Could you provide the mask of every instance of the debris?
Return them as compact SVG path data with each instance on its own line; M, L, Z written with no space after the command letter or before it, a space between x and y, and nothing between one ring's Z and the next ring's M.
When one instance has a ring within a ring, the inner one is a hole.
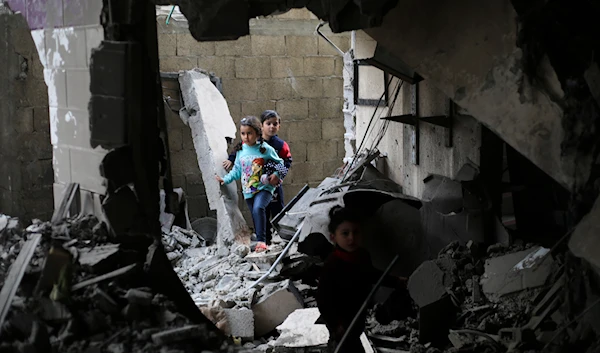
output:
M408 283L408 289L412 298L419 307L423 307L436 302L446 295L445 278L445 273L432 261L427 261L420 265L410 277Z
M225 309L224 311L226 319L228 323L229 329L232 336L241 338L245 340L254 340L254 314L252 310L244 308L239 309Z
M255 327L255 336L260 337L272 331L286 319L295 310L303 308L303 304L302 299L296 288L288 281L284 281L285 286L267 295L251 308L254 313Z
M72 286L71 291L76 291L91 285L114 278L120 276L130 273L138 264L132 264L127 266L126 266L119 269L103 275L92 278L88 280L83 281Z
M99 309L109 315L114 315L120 311L117 304L107 293L100 289L97 286L94 290L92 297L95 305Z
M158 333L153 334L151 337L153 342L157 344L163 345L171 343L184 341L186 340L203 338L206 334L206 327L203 325L188 325L182 327L163 331Z
M419 313L419 341L422 343L426 343L430 342L436 347L442 347L447 343L449 330L452 326L454 322L457 310L449 294L444 296L436 301L421 307Z
M44 263L42 274L37 286L36 292L42 291L44 292L51 288L58 282L61 270L72 263L72 256L70 252L61 247L53 247L49 251Z
M102 268L113 268L112 264L116 260L118 260L119 244L109 244L107 245L103 245L97 246L93 248L85 248L79 249L79 263L83 266L88 266L92 269L94 273L102 272Z
M131 304L135 304L143 306L147 306L151 305L153 298L153 294L148 291L137 289L129 289L125 295L125 299Z
M320 315L318 308L310 308L308 309L300 309L296 310L289 315L281 325L277 326L277 330L281 334L273 344L276 347L299 348L303 347L307 349L327 345L329 338L329 332L326 326L321 324L315 324Z

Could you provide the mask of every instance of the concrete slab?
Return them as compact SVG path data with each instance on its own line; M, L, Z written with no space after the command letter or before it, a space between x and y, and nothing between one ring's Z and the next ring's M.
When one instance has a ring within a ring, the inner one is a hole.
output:
M553 261L548 249L540 247L505 255L500 257L487 259L485 265L485 272L481 279L481 283L483 291L491 299L527 289L541 286L544 284L551 273Z
M304 347L307 348L318 346L327 345L329 338L329 332L325 325L315 323L320 316L319 308L309 308L307 309L299 309L290 314L284 322L276 328L281 333L273 345L277 347L298 348Z
M412 298L419 307L424 307L440 300L446 293L444 282L445 273L432 261L427 261L420 265L410 277L408 283L408 289Z
M600 237L597 236L600 232L600 199L597 199L592 209L579 223L575 229L569 241L569 247L575 256L585 259L594 266L596 272L600 274L600 258L598 255L600 252Z
M249 309L244 308L242 309L225 309L224 311L226 318L230 331L231 336L241 338L245 340L254 340L254 315L253 311Z
M282 324L289 315L296 310L303 308L303 302L296 288L290 282L289 285L274 292L264 298L251 308L254 313L255 327L255 336L260 337L274 330L278 325Z
M216 174L223 176L227 173L222 167L222 161L227 160L227 138L232 139L236 137L236 126L229 112L227 102L205 73L193 70L181 73L179 79L182 94L185 104L185 109L181 109L180 116L191 129L194 146L211 210L216 210L218 223L217 242L222 251L232 245L236 241L248 244L251 234L238 206L238 197L235 183L221 186L215 179Z

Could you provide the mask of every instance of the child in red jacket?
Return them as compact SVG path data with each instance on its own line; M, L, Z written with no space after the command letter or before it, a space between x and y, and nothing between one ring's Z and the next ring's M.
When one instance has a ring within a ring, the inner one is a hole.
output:
M330 237L335 245L334 250L325 262L321 275L316 299L322 318L325 322L330 334L330 347L333 351L336 347L366 299L373 286L380 277L382 273L372 266L370 255L361 245L361 237L358 212L347 208L336 206L329 211L330 220L329 227ZM360 339L361 335L365 328L366 310L361 315L351 331L340 352L364 352ZM388 276L383 283L387 286L398 287L404 285L405 279Z

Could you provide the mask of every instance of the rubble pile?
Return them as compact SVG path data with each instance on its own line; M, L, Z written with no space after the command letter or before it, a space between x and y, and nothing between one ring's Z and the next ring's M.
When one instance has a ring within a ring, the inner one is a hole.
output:
M163 295L150 288L148 274L144 269L144 255L109 241L113 240L105 224L92 216L79 216L54 224L36 221L24 230L16 219L0 215L0 230L0 277L3 285L0 293L1 329L0 352L195 352L200 348L216 350L229 348L220 332L206 323L194 322L177 310L176 304ZM29 255L24 253L33 247L35 251ZM9 287L16 289L13 294ZM175 230L185 235L189 233Z

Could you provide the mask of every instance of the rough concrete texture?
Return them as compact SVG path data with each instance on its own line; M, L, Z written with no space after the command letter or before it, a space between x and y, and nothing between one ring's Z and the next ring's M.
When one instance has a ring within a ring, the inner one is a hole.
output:
M354 156L355 152L356 130L355 124L356 114L356 109L354 99L354 54L351 50L344 54L343 61L344 66L343 73L343 88L344 106L343 110L344 114L344 125L345 129L344 140L344 151L345 149L344 162L346 163L350 162Z
M314 324L320 316L319 308L309 308L305 309L299 309L290 314L287 318L277 329L280 335L273 345L279 347L299 348L304 347L308 348L317 346L326 345L329 339L329 333L327 327L322 324Z
M226 172L222 167L222 161L227 159L227 138L235 139L236 127L231 117L225 99L210 80L209 76L199 71L186 71L180 75L179 79L185 106L181 112L181 116L191 129L197 159L202 175L210 207L217 211L218 230L217 235L217 243L220 248L229 248L236 241L244 243L249 241L250 233L238 206L238 196L235 183L221 186L215 179L215 175L225 176Z
M289 285L283 288L279 289L265 297L251 309L254 313L255 327L255 334L258 338L272 331L286 319L295 310L303 308L303 302L297 290L289 281Z
M224 311L229 327L231 336L238 337L243 339L252 340L254 339L254 315L252 310L244 308L240 309L225 309Z
M597 236L600 234L600 199L597 199L592 209L580 222L575 229L569 241L569 247L575 256L585 259L592 264L598 273L600 273L600 259L598 255L600 252L600 237Z
M419 307L423 307L439 301L447 293L444 282L445 273L432 261L427 261L420 265L410 277L408 283L408 289L412 298Z
M551 273L553 261L548 249L540 247L509 254L494 258L487 259L485 263L485 272L481 279L482 291L487 294L488 299L492 299L530 288L534 288L544 285Z

